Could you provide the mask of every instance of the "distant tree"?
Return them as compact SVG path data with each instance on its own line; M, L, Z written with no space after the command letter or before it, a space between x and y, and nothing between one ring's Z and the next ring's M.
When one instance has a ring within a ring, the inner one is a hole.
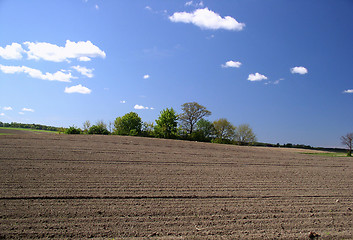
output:
M341 140L342 144L347 146L348 150L347 156L352 156L353 139L353 133L349 133L344 136L341 136Z
M96 134L107 135L109 134L109 130L108 132L106 124L102 121L98 121L96 124L96 125L91 126L88 131L88 134Z
M154 129L155 134L157 137L168 138L175 138L177 134L177 123L178 117L176 113L173 108L168 109L168 108L161 111L159 116L157 120L156 121L156 125Z
M213 136L214 136L215 130L213 123L209 121L202 118L202 119L199 120L196 125L196 129L191 135L192 139L200 141L210 141Z
M187 103L182 104L182 111L184 112L179 115L179 119L181 123L182 127L188 134L192 134L194 130L196 124L199 120L203 118L211 115L211 112L208 110L203 106L195 102L191 102Z
M84 133L88 133L89 128L90 130L91 124L89 120L86 120L83 124L83 131Z
M215 131L216 142L224 142L231 141L234 137L234 135L236 127L232 124L226 119L224 118L222 118L218 120L213 122L214 127Z
M238 126L235 131L235 141L242 145L248 144L252 143L256 141L256 137L249 125L250 124L242 124Z
M114 133L120 135L139 135L141 132L142 125L142 121L138 114L134 112L130 112L121 117L117 117L114 123Z
M143 136L147 137L151 137L153 136L154 128L154 123L144 122L142 125L142 127L141 132Z
M65 128L65 133L68 134L81 134L82 132L82 130L81 129L74 126L72 126L70 127L66 129Z

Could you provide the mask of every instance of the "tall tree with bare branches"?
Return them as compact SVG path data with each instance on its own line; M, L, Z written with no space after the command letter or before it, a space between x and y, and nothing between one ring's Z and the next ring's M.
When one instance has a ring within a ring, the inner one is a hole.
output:
M351 156L352 152L353 142L353 133L349 133L344 136L341 136L341 140L342 144L347 146L348 150L348 152L347 156Z
M188 134L192 134L193 131L197 122L204 117L210 116L211 114L212 113L203 106L195 102L188 102L190 103L185 103L181 106L182 108L183 113L179 114L179 119L181 122L183 128Z

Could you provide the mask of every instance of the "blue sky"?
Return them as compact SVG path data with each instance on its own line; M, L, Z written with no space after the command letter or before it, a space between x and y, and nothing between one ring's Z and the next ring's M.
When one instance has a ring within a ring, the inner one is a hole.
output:
M212 113L210 120L226 118L235 125L249 123L261 142L307 144L315 146L340 146L340 136L353 131L353 1L347 0L266 0L169 1L155 0L138 1L88 0L47 1L41 0L0 0L0 121L35 123L67 127L73 125L81 127L84 120L113 122L115 118L134 110L147 122L153 122L163 108L172 107L180 113L180 104L195 101L207 107Z

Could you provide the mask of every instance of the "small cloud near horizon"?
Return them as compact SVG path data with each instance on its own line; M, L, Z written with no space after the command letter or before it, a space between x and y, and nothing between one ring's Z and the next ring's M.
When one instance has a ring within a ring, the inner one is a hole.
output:
M344 93L352 94L353 93L353 89L346 89L348 90L344 90L343 94Z

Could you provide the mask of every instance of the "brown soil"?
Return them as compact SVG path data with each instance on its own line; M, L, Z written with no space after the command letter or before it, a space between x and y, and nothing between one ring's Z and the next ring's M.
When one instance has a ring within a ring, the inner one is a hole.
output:
M353 159L300 154L300 150L248 147L170 140L133 137L46 134L18 134L13 135L0 135L0 239L52 238L57 239L113 238L188 239L310 239L314 233L320 235L319 239L353 239Z

